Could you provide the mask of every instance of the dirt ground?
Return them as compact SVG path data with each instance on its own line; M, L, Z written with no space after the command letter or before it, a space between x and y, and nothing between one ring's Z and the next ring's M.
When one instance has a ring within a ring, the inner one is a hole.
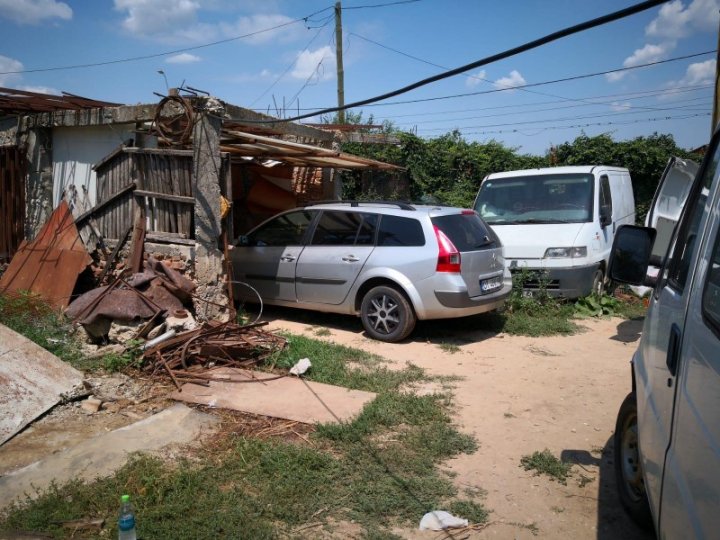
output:
M393 531L407 538L529 539L533 538L618 539L650 539L626 517L617 500L612 465L612 437L616 413L630 386L630 361L642 327L642 321L588 320L581 323L585 331L570 337L532 338L497 334L484 330L481 318L420 323L412 337L402 344L386 344L364 337L359 319L289 309L267 308L264 315L271 329L281 329L358 348L383 356L398 368L412 362L432 374L456 376L454 418L462 430L475 436L480 448L473 455L463 455L446 464L461 494L482 494L482 501L491 512L489 524L481 531L460 534L424 533L411 529ZM75 402L59 407L0 448L0 474L27 464L105 430L115 429L166 407L164 396L171 388L148 388L148 381L133 381L122 375L93 381L97 393L115 405L94 414L91 422ZM520 468L522 456L546 449L576 464L566 486ZM328 328L329 336L318 330Z
M478 452L456 458L447 464L461 493L484 493L484 503L491 511L489 526L461 538L506 538L651 539L628 519L617 501L612 461L612 438L617 410L630 388L630 361L642 328L642 322L616 319L582 321L584 332L568 337L532 338L489 333L479 325L472 331L472 320L422 322L408 342L387 345L364 337L359 319L269 307L264 315L274 329L282 329L358 348L383 356L399 367L411 362L437 375L461 376L455 387L455 419L463 431L473 434L479 442ZM566 486L520 468L522 456L546 449L576 464ZM418 531L394 531L409 538L421 537ZM426 538L456 538L450 535L425 534ZM319 335L322 327L330 328L331 335ZM443 343L457 345L459 351L452 347L439 347Z

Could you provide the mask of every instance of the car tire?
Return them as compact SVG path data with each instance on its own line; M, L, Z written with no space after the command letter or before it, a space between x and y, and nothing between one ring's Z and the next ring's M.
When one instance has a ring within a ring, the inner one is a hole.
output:
M598 296L602 296L605 291L605 276L603 270L599 267L595 272L593 276L591 294L594 294Z
M650 529L654 526L645 488L643 472L639 458L637 416L637 407L635 393L630 393L623 402L618 414L614 436L614 461L615 475L620 501L622 505L633 520L644 529Z
M412 331L416 322L416 316L410 303L403 293L393 287L387 286L376 286L368 291L363 298L361 305L361 319L366 332L374 339L387 342L396 342L405 339Z

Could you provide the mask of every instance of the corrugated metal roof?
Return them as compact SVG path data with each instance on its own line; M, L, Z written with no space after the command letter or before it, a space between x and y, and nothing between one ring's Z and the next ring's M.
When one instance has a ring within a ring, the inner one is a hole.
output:
M247 157L281 161L293 165L304 166L325 167L343 169L365 169L402 170L402 167L378 161L328 149L234 130L223 130L220 150Z
M0 113L11 114L31 112L45 112L63 110L76 110L94 108L120 106L116 103L94 100L64 92L60 95L47 94L8 88L0 87Z

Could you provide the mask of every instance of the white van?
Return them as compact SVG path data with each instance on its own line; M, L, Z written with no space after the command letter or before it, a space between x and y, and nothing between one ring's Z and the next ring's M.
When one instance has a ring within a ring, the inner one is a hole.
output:
M525 267L532 272L542 272L548 294L570 298L575 298L603 290L610 250L617 227L635 222L635 206L630 175L628 169L598 165L594 166L570 166L521 170L490 174L483 180L475 201L474 208L496 233L503 244L506 263L512 273ZM533 278L524 285L529 291L540 286L539 280Z
M707 154L692 184L677 225L670 232L668 249L660 262L660 270L655 283L649 283L646 275L656 234L654 228L627 226L619 229L612 250L609 273L614 280L635 285L648 284L653 286L640 343L632 361L631 392L620 407L614 437L615 467L620 499L635 521L654 525L658 538L718 538L720 528L720 381L720 132L716 132Z

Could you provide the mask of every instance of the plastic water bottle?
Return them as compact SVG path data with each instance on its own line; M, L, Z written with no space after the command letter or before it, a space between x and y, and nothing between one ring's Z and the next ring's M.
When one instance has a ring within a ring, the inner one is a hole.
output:
M121 495L121 507L118 522L118 540L136 540L135 517L132 505L131 504L129 495Z

